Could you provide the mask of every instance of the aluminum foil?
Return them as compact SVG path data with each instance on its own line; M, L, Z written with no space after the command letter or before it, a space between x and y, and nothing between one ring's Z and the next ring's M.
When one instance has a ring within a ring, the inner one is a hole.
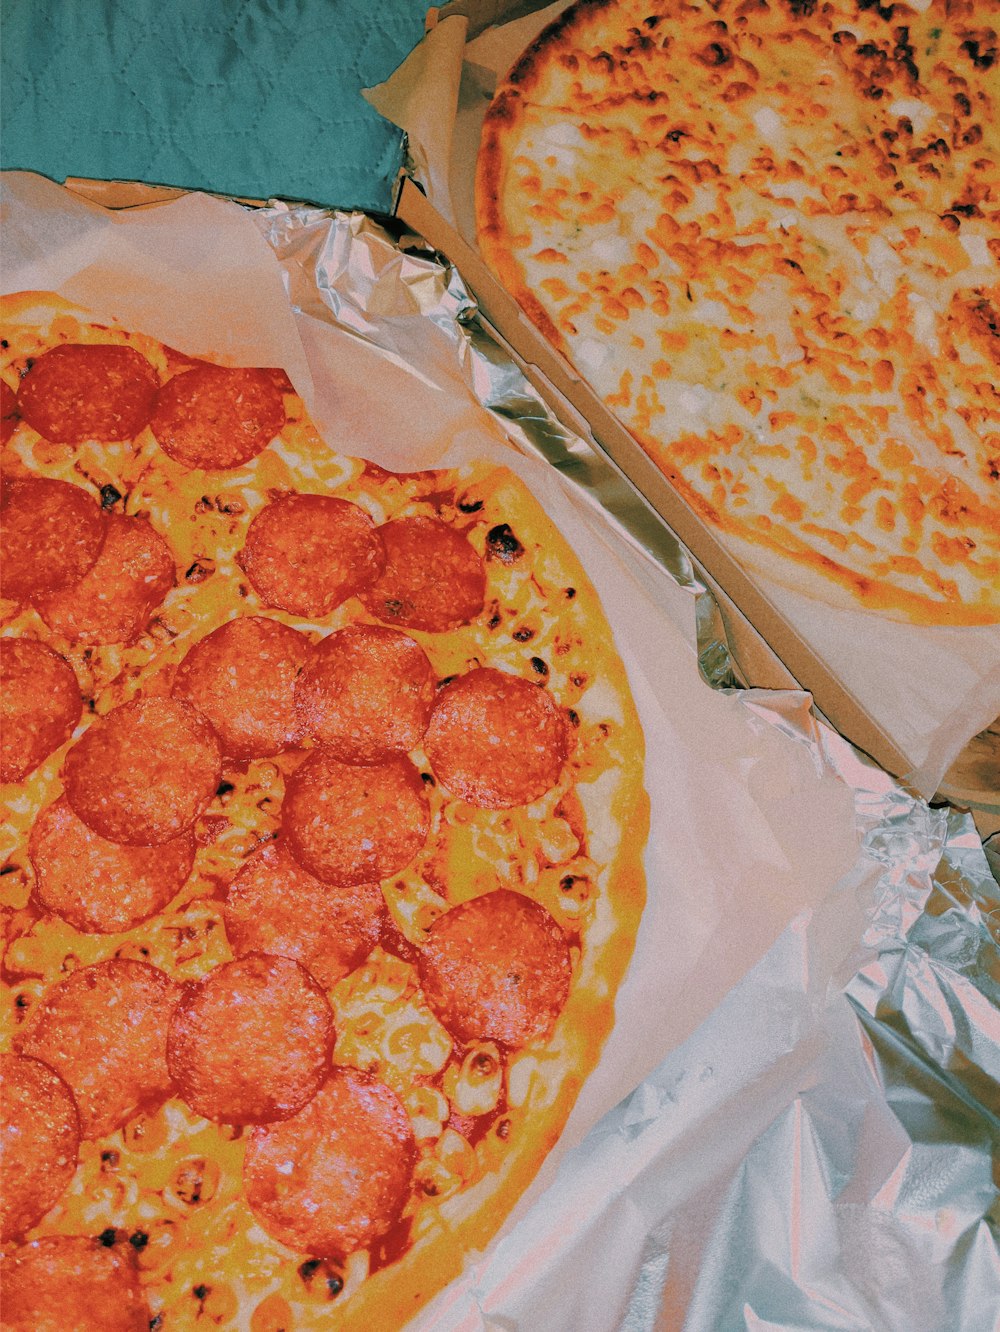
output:
M746 691L744 703L811 751L852 789L863 850L854 877L817 909L799 916L709 1019L569 1153L541 1203L483 1260L473 1278L479 1320L454 1326L556 1332L726 1332L744 1329L874 1332L995 1332L1000 1326L1000 1202L994 1171L1000 1126L1000 891L970 817L916 800L812 715L805 694ZM719 615L687 556L608 464L557 422L511 360L476 322L474 302L448 264L427 250L397 240L365 217L273 206L257 214L257 224L283 260L292 304L338 323L403 360L430 336L451 359L455 373L525 449L535 450L566 475L632 543L690 594L702 673L716 687L732 688L735 678Z
M815 1032L821 1044L802 1089L756 1139L720 1199L682 1322L685 1332L747 1327L794 1329L911 1329L915 1332L995 1332L1000 1325L1000 1201L995 1174L1000 1125L1000 892L970 816L913 802L892 784L859 784L855 754L838 739L836 758L859 788L859 808L872 816L865 849L882 866L859 945L864 960L818 1015ZM640 1318L632 1327L662 1326Z

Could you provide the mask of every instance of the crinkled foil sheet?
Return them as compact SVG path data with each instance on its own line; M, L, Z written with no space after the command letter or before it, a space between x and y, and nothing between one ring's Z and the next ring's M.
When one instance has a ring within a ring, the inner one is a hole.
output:
M1000 891L970 816L917 801L810 714L801 694L747 692L747 705L815 751L854 791L863 850L855 885L792 924L708 1021L617 1107L565 1161L538 1214L501 1243L494 1267L533 1234L538 1274L492 1318L486 1266L481 1327L551 1332L728 1332L746 1328L797 1332L996 1332L1000 1325L1000 1198L996 1169L1000 1137ZM684 551L606 463L559 424L507 356L476 324L475 304L454 271L438 255L395 239L367 217L274 206L257 214L260 228L286 263L293 304L326 312L358 336L403 359L426 338L430 324L483 404L528 448L541 453L692 595L702 673L717 688L736 683L719 618ZM835 938L848 938L850 947L831 958Z

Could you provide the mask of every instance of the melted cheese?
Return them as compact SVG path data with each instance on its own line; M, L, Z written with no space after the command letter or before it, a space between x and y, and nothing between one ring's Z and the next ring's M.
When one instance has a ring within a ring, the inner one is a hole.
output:
M774 573L776 551L787 581L864 602L910 618L960 624L1000 621L1000 101L995 30L938 0L915 9L779 0L622 1L584 6L529 53L487 119L479 189L480 240L485 256L704 518L751 544L740 549ZM895 439L908 445L887 461L883 445Z

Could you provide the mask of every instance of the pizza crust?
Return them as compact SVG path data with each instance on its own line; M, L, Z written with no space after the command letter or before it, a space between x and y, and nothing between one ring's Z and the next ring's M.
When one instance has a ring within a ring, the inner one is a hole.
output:
M572 720L573 750L556 787L528 806L496 811L467 807L433 783L428 789L434 834L412 864L382 883L402 954L376 947L366 962L328 989L338 1034L334 1062L374 1070L402 1099L420 1132L414 1190L401 1220L371 1255L358 1251L342 1264L295 1254L265 1234L241 1198L242 1135L200 1119L177 1097L84 1147L70 1188L27 1238L51 1234L142 1233L138 1260L151 1309L179 1328L195 1325L200 1306L190 1292L207 1289L219 1327L251 1317L304 1327L400 1325L445 1286L493 1236L551 1151L614 1023L614 997L629 965L645 897L642 855L650 810L643 784L643 736L624 669L596 594L570 547L514 473L491 464L397 476L329 449L285 384L286 424L260 455L226 472L191 471L159 451L148 429L122 444L52 445L20 422L4 452L4 476L41 475L67 481L131 514L141 513L172 546L178 579L134 643L85 646L52 632L31 607L2 602L3 634L45 642L71 664L89 701L80 728L22 783L3 788L9 832L3 904L12 923L0 1044L9 1049L26 1014L60 980L66 958L83 967L114 957L141 959L180 983L199 980L232 958L221 912L225 887L248 855L278 832L283 784L302 762L302 750L225 763L219 792L195 827L198 849L193 876L162 911L123 934L80 934L36 905L26 843L37 815L61 796L65 755L110 710L138 696L166 695L190 646L238 615L263 615L316 639L351 622L372 622L356 597L314 622L261 604L236 563L251 517L277 493L333 493L366 509L378 524L402 516L431 515L463 532L485 562L487 582L484 612L456 631L413 634L442 680L484 663L541 682ZM426 1096L461 1096L462 1056L421 998L414 965L406 959L442 910L508 882L546 907L570 938L574 980L551 1039L505 1057L500 1096L472 1145L443 1120L428 1131ZM22 293L3 301L6 347L0 372L13 389L31 358L63 340L134 345L154 366L162 382L192 362L140 333L91 323L84 311L49 293ZM419 746L410 758L427 771Z
M485 119L476 179L477 231L483 256L546 337L575 364L705 523L724 532L749 569L830 604L924 624L973 625L1000 622L1000 405L994 384L1000 356L1000 243L994 225L1000 162L1000 108L996 100L996 33L936 2L917 11L803 3L652 4L582 0L544 28L501 83Z

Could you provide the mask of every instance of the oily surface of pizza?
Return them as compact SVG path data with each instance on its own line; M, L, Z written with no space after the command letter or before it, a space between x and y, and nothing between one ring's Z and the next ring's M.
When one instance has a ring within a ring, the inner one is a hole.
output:
M178 354L147 336L95 322L51 293L25 293L5 300L3 328L3 864L2 1221L5 1330L399 1327L493 1236L553 1145L609 1031L645 899L641 856L648 824L641 732L622 664L595 594L573 553L514 474L493 464L399 475L336 452L318 436L282 371L226 368Z
M1000 10L994 0L923 0L913 5L873 0L581 0L545 29L510 72L487 113L477 173L477 226L482 253L541 330L582 372L691 506L753 569L837 605L863 606L918 623L968 625L1000 621Z

